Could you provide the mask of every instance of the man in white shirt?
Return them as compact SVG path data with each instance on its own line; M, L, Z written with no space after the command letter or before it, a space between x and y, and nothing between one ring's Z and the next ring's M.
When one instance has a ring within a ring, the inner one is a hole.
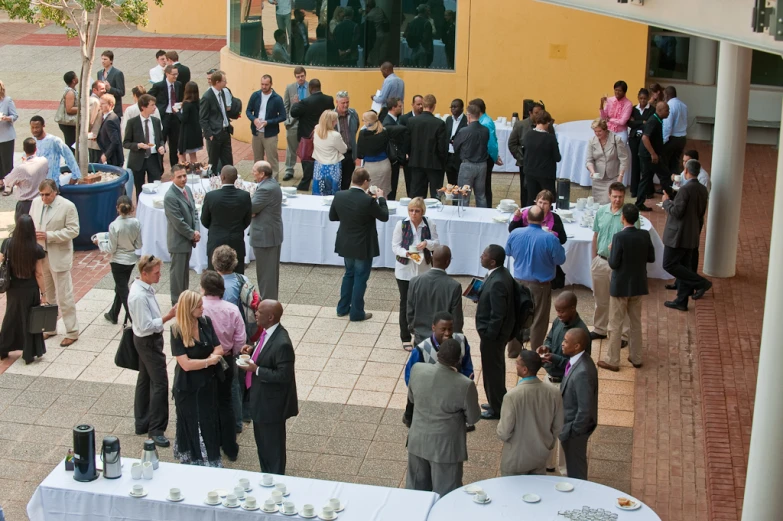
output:
M157 63L154 67L150 69L149 74L150 82L154 84L163 81L165 76L164 71L165 67L167 64L166 55L166 51L162 50L156 51L156 59Z
M683 169L680 174L680 182L674 182L673 186L678 187L682 185L685 180L685 169L688 161L693 160L699 161L699 154L697 150L688 150L684 152L682 163ZM702 166L697 177L699 183L706 187L708 194L711 192L711 183L710 174ZM675 181L675 174L672 174L672 181Z
M462 99L454 99L451 103L450 108L451 114L446 120L446 129L449 134L449 147L446 165L446 175L449 184L457 184L461 160L458 154L455 154L453 142L456 133L461 129L467 126L468 122L466 116L463 112L464 108L464 103Z

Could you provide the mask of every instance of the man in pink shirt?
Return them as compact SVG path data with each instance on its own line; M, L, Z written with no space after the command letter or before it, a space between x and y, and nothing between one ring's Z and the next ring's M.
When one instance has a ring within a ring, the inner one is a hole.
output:
M236 411L232 404L232 386L236 376L236 357L245 343L246 337L245 326L237 306L232 303L222 300L225 289L223 277L215 271L206 270L201 276L204 314L210 318L219 341L224 350L224 359L228 364L228 369L224 371L225 379L218 382L218 409L220 424L222 449L229 460L236 461L239 449L236 439L236 415L242 416L241 410Z
M628 131L627 124L632 114L633 104L626 96L628 87L625 81L620 80L614 83L614 97L607 99L606 95L600 99L600 117L607 121L607 128L627 143L628 139Z

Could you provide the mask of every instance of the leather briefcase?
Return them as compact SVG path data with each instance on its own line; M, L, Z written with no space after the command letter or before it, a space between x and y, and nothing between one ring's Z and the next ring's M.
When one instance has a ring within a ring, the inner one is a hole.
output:
M56 326L59 309L57 305L39 305L41 306L31 307L29 315L29 334L36 334L56 331Z

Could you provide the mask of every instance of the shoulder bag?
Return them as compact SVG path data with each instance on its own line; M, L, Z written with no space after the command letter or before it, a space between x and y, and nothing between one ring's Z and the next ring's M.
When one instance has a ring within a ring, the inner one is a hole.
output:
M78 118L78 96L75 90L69 88L63 95L54 118L56 123L67 126L76 126ZM77 114L68 114L65 108L65 98L67 93L72 91L74 92L75 100L75 105L77 108Z
M313 136L313 132L311 132L310 136L306 138L301 138L298 145L297 150L297 156L303 161L313 161L314 141Z
M115 357L115 365L118 367L139 371L139 361L138 354L133 341L133 332L132 327L128 326L128 322L132 322L128 313L126 312L121 339Z

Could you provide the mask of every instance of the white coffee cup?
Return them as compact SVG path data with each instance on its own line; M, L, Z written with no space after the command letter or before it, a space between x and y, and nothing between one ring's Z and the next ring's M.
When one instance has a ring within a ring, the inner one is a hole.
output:
M271 492L270 498L275 501L276 504L281 504L283 500L283 493L278 490L275 490Z
M238 497L234 494L228 494L226 497L226 504L232 506L238 504Z
M153 476L153 465L151 462L147 461L142 464L142 475L144 479L151 480Z
M339 498L331 498L329 501L329 506L335 511L339 510L341 505L340 500Z
M411 253L418 253L418 248L415 246L417 245L410 245L408 251Z
M246 496L245 501L245 507L250 509L254 509L257 505L255 496Z
M144 491L143 485L137 484L138 485L133 485L132 489L132 493L135 495L142 495Z
M159 180L155 180L154 182L153 180L153 184L154 184L156 188L160 186L161 185L161 181Z
M88 139L95 139L95 136L93 132L88 132L87 135ZM2 117L1 115L0 117Z
M377 192L378 188L376 185L373 185L369 187L369 192L374 195Z
M281 492L281 494L285 495L287 490L286 485L283 483L278 483L274 486L276 490Z
M266 500L265 501L263 509L266 511L274 511L276 506L276 502L272 499L271 498Z
M263 474L262 477L262 481L263 485L268 486L269 486L273 485L274 481L273 475L269 474Z
M246 490L250 488L250 480L246 478L240 478L238 482L239 486Z
M171 488L169 494L169 498L173 500L177 500L180 498L181 494L181 490L178 488Z
M682 178L682 176L680 175L674 175L674 180L676 183L680 183Z
M334 515L334 510L332 507L328 506L324 506L321 513L321 517L324 519L333 519Z
M247 363L251 358L251 356L247 354L241 354L240 353L239 358L242 363Z
M132 479L133 479L137 480L142 478L142 466L140 462L136 462L131 465L131 473Z
M294 503L290 501L286 501L283 505L283 510L285 513L292 514L295 512L295 505Z
M207 495L207 502L211 503L215 503L219 501L219 495L217 491L209 491Z
M587 199L587 204L588 206L592 206L594 202L594 198L592 196L588 196Z
M313 516L315 512L314 507L312 504L306 504L304 505L303 505L301 513L305 516L311 517Z
M488 497L486 492L485 491L481 491L476 493L475 498L476 496L477 501L482 502L486 502L487 498Z
M243 499L245 495L245 491L244 487L240 486L238 486L234 488L234 493L239 499Z

